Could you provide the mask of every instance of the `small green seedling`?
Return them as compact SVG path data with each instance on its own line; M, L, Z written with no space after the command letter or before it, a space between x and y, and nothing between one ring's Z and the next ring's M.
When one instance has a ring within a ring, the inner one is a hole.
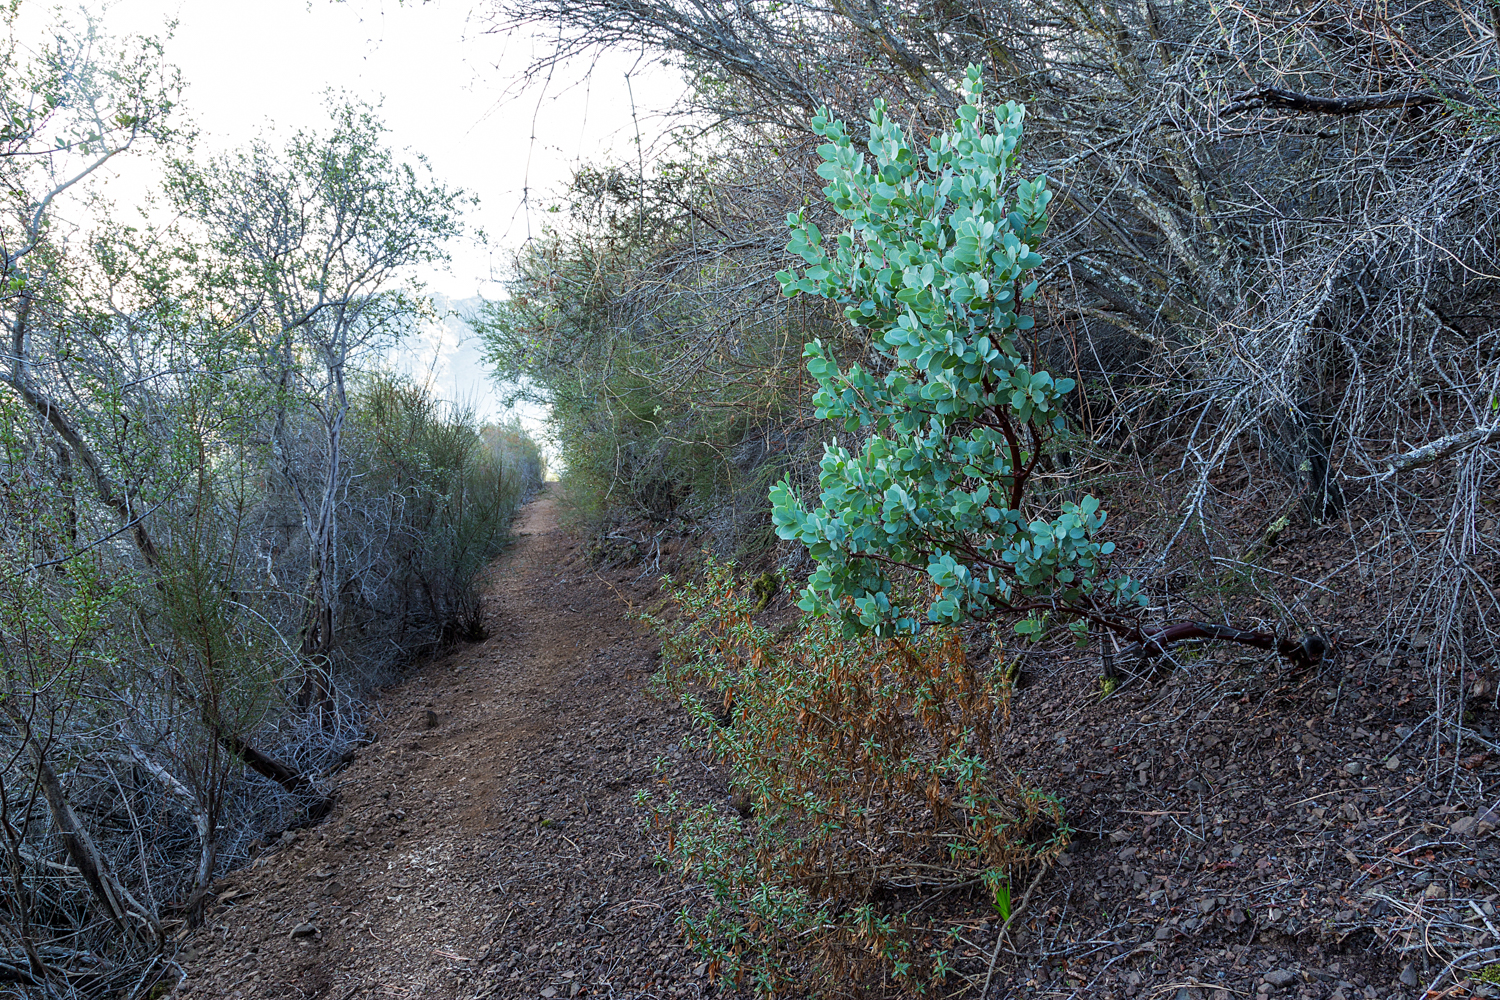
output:
M1011 892L1009 880L995 888L995 898L991 906L1002 920L1008 922L1011 916Z
M1069 623L1067 627L1073 638L1075 648L1082 650L1088 648L1089 642L1089 624L1086 620L1078 619Z

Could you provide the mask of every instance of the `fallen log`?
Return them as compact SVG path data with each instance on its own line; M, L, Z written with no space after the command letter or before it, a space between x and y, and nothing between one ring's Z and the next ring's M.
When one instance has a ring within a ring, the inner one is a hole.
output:
M1167 626L1120 650L1117 655L1127 659L1144 660L1162 656L1174 645L1192 639L1213 639L1273 651L1299 669L1306 669L1321 664L1329 650L1329 642L1318 633L1309 633L1300 639L1285 638L1269 632L1250 631L1212 623L1189 621Z

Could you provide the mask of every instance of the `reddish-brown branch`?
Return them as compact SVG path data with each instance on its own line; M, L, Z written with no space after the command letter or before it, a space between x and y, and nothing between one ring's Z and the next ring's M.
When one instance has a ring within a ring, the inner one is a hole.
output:
M1020 441L1006 410L1000 408L997 413L999 427L1005 438L1011 454L1012 479L1008 507L1012 510L1019 510L1029 470L1022 461Z
M1272 651L1299 667L1310 667L1321 663L1328 650L1327 640L1313 633L1299 640L1279 637L1273 633L1242 630L1229 626L1192 621L1187 621L1168 626L1141 638L1136 644L1123 650L1121 655L1143 659L1160 656L1177 643L1191 639L1202 638L1219 640Z

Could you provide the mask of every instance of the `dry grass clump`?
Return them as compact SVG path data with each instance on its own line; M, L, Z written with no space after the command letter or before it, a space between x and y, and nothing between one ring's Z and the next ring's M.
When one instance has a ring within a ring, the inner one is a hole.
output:
M700 746L728 767L734 783L733 806L685 803L675 793L653 803L656 822L668 830L669 853L712 892L709 906L683 910L678 923L716 975L770 994L808 974L827 983L885 978L916 990L952 975L948 960L957 930L944 924L942 901L985 897L1001 919L1009 918L1012 874L1048 861L1066 846L1069 833L1058 800L1026 785L996 764L1010 691L1010 675L999 657L980 666L971 661L958 630L936 628L896 640L845 637L829 618L807 618L789 635L755 622L755 595L736 588L729 565L710 563L701 582L674 590L678 621L654 620L664 639L662 683L682 698L701 728Z

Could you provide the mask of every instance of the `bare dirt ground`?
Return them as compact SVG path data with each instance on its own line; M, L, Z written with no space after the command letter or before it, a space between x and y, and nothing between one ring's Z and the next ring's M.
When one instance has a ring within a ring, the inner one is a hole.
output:
M1009 967L1010 995L1058 998L1108 996L1217 1000L1256 995L1318 1000L1475 998L1497 995L1490 985L1442 974L1450 961L1467 955L1460 968L1488 965L1500 957L1496 910L1500 849L1493 832L1500 819L1485 786L1493 787L1495 761L1489 754L1431 759L1429 703L1405 684L1379 681L1390 673L1349 659L1301 676L1284 672L1271 660L1219 651L1161 680L1129 682L1107 700L1077 694L1097 686L1098 658L1043 664L1016 698L1008 755L1030 782L1063 797L1075 835L1061 865L1045 873L1030 901L1019 962Z
M962 928L951 963L975 985L994 970L990 998L1209 1000L1267 996L1305 1000L1428 1000L1493 996L1488 985L1441 975L1454 957L1470 968L1500 961L1500 812L1490 798L1500 777L1500 755L1432 757L1431 700L1412 669L1345 656L1305 675L1288 674L1272 660L1211 648L1181 671L1128 681L1107 700L1098 698L1098 658L1029 658L1014 704L1006 761L1030 784L1062 796L1076 838L1060 864L1043 873L999 948L998 921L982 899L934 898L931 905ZM660 998L722 994L676 935L672 917L684 906L702 906L701 893L655 862L663 837L644 829L636 792L657 788L656 767L686 799L728 801L722 776L677 748L687 726L683 712L647 694L658 643L625 609L653 595L629 587L636 568L600 577L557 524L555 492L525 508L516 546L498 562L487 601L489 638L434 661L380 699L373 742L340 777L338 808L320 826L288 835L219 886L221 902L187 951L179 996L200 998L531 997ZM1500 739L1492 698L1477 699L1470 723L1487 742ZM790 621L784 597L767 614Z
M186 975L176 995L195 998L528 997L700 995L703 978L697 963L682 954L672 923L682 885L656 868L632 799L661 755L673 761L685 716L644 693L658 644L630 618L622 597L625 578L607 583L584 563L557 524L556 485L523 510L516 546L497 563L486 603L488 640L459 648L381 696L372 742L339 777L337 808L320 826L285 835L250 867L223 880L219 904L182 959ZM695 787L705 768L683 762L667 767Z

